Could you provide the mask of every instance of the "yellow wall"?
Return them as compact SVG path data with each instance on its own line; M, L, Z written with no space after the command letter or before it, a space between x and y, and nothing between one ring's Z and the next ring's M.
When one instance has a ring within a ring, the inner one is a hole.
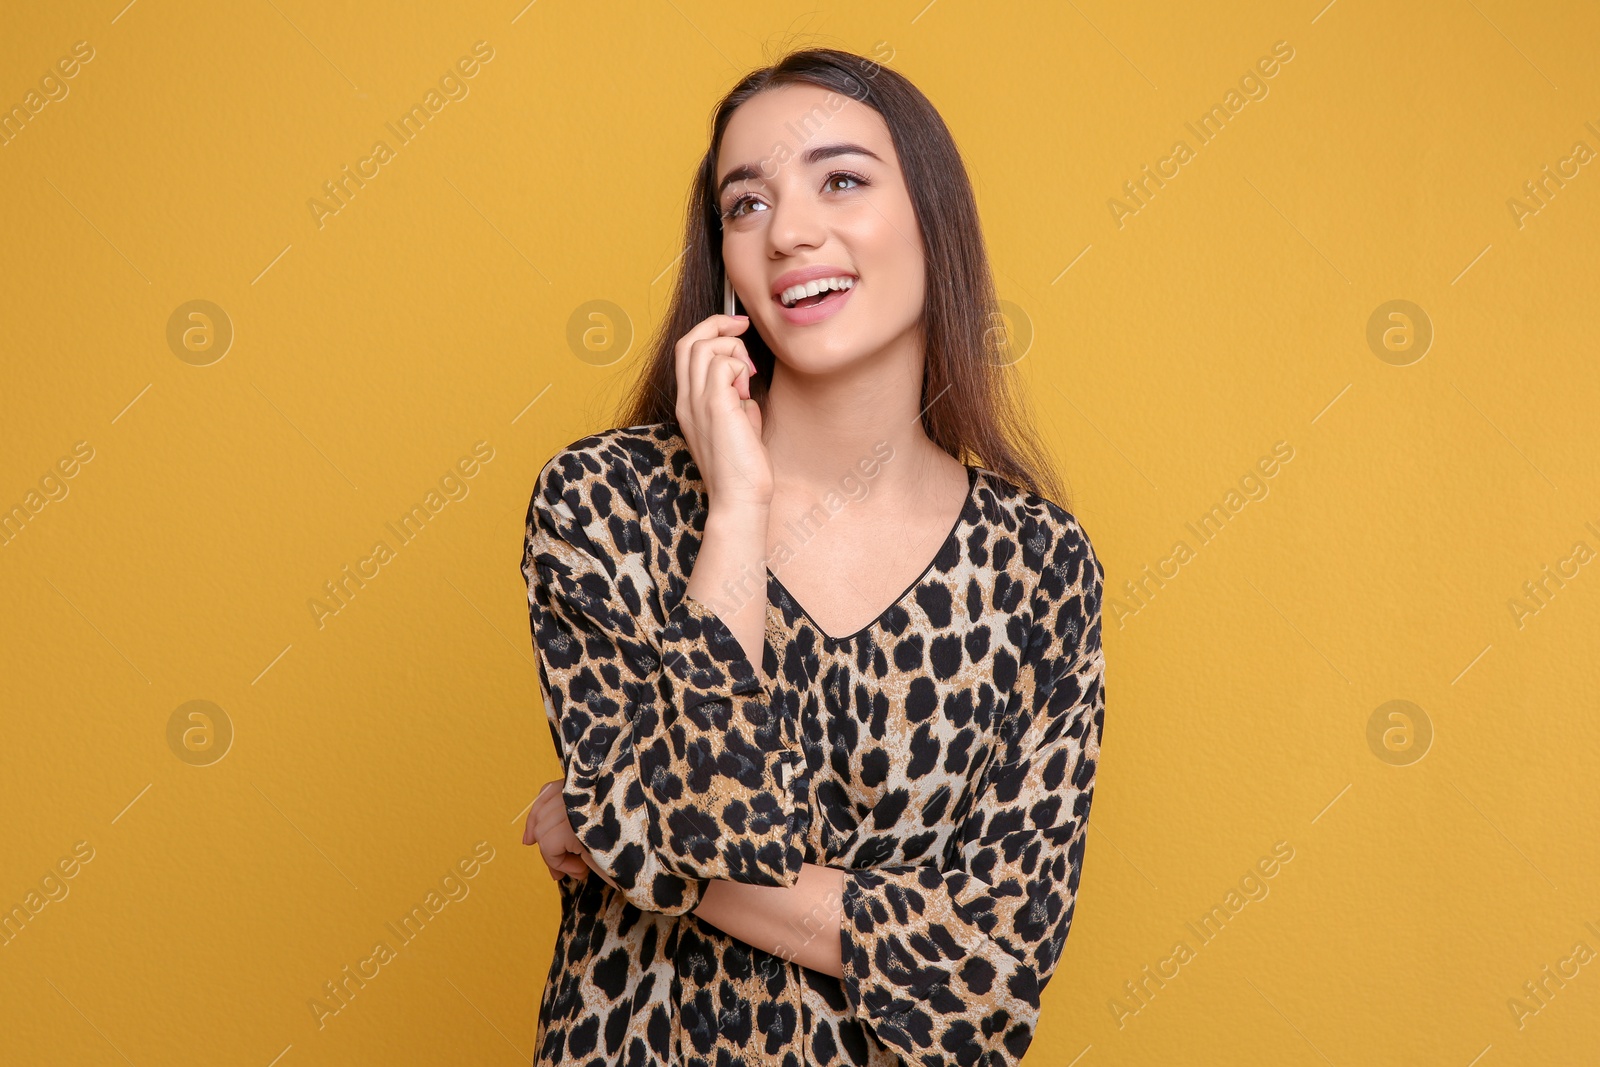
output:
M1595 233L1600 222L1600 18L1592 4L1443 3L1171 4L769 3L352 5L110 2L9 5L0 20L0 106L18 105L80 40L91 57L0 149L5 255L0 507L55 493L0 550L4 740L0 748L0 905L56 894L0 948L0 1061L33 1064L509 1064L528 1058L553 934L555 890L520 839L520 813L557 767L540 707L518 562L531 478L554 449L608 421L669 292L687 182L716 96L791 39L877 53L931 95L967 153L1031 391L1108 574L1106 741L1079 912L1029 1063L1089 1067L1159 1063L1537 1065L1591 1062L1600 1030L1600 866L1596 853L1595 637L1600 620ZM1293 54L1209 144L1187 129L1279 43ZM481 40L476 72L409 145L385 130ZM611 301L632 325L632 350L573 351L568 322L590 301ZM395 152L336 214L307 205L383 138ZM382 941L393 954L336 1015L307 1004ZM336 614L307 605L382 540L393 553ZM1181 139L1189 157L1145 203L1109 204ZM386 526L443 484L439 512L405 545ZM433 891L442 910L406 944L386 927ZM1548 166L1577 171L1537 212L1522 189ZM1204 942L1189 926L1243 885L1220 933ZM1573 575L1540 605L1523 592L1550 567ZM1124 589L1149 566L1170 576L1141 603ZM1216 504L1230 517L1209 542L1190 530Z

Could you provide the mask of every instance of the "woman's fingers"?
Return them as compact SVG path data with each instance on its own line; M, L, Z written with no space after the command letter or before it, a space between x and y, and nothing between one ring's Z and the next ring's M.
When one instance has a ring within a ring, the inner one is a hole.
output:
M749 329L749 318L713 315L695 325L676 342L674 370L678 391L674 411L712 501L726 500L736 506L742 501L758 507L770 502L772 491L772 466L759 432L761 420L748 409L754 363L741 336Z
M698 364L708 344L737 341L737 336L749 327L749 318L713 314L697 324L675 342L675 370L680 400L691 394L696 383L703 379Z
M717 391L725 383L719 372L724 364L748 376L753 365L740 339L735 337L720 337L697 343L692 350L688 368L691 408L714 411L723 398ZM699 428L705 433L709 428L703 425Z
M569 823L564 807L544 802L536 807L536 818L531 821L531 834L538 845L541 856L553 880L565 875L582 881L588 876L589 868L582 858L586 851L578 840Z
M537 797L528 810L528 822L522 830L522 845L533 845L534 841L539 841L538 827L539 823L539 801ZM539 797L544 797L544 793L539 793Z
M586 851L577 842L575 838L567 838L558 842L554 847L556 853L555 862L552 866L552 877L556 877L556 871L582 881L589 874L589 868L582 858Z
M561 791L565 781L557 779L542 786L527 816L523 838L524 845L536 845L553 881L565 876L583 882L591 872L588 850L579 841L572 827Z
M585 867L584 874L588 871L577 854L552 841L540 843L541 854L551 872L552 878L556 878L561 873L578 876L574 866Z
M750 395L750 359L744 350L744 343L733 337L733 343L740 347L719 347L707 355L701 381L702 398L710 411L726 411L726 389L731 386L742 401Z
M542 840L548 836L564 832L576 839L564 804L545 804L535 805L534 831L536 839Z
M715 391L732 386L739 400L749 399L750 364L747 359L740 359L731 355L720 355L709 362L707 369L706 388L708 394L714 395Z
M718 337L734 337L742 333L748 328L750 321L747 317L722 315L718 314L710 316L698 323L675 342L675 355L680 366L685 362L694 345L698 342Z
M543 787L530 808L526 822L523 840L525 845L536 844L560 826L565 826L570 834L571 830L560 788L564 784L560 781L554 781Z
M742 413L745 401L751 400L751 369L753 365L739 338L718 337L695 344L683 373L688 391L678 399L679 419L703 473L718 476L708 479L708 485L726 484L731 480L741 485L750 483L748 454L759 447L759 438L752 438L745 428L753 424ZM740 417L738 424L730 420Z
M744 364L751 374L756 370L742 339L731 333L711 333L698 337L692 330L679 343L675 365L680 402L688 399L690 408L699 407L697 401L706 395L708 367L720 357L731 357ZM746 320L740 320L741 331L748 324Z
M559 790L564 784L563 780L554 780L543 785L530 808L525 825L523 840L524 845L532 845L537 841L538 835L536 831L542 811L546 810L551 803L561 803Z

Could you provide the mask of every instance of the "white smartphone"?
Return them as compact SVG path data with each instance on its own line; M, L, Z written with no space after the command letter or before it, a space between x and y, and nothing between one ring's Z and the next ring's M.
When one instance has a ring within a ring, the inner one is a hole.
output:
M729 277L725 273L723 290L724 302L724 314L731 316L737 314L736 307L736 296Z

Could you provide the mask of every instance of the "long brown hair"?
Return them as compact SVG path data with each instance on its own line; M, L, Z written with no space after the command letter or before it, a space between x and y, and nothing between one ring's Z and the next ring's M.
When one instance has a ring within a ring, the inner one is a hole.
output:
M796 83L812 84L853 99L881 113L893 140L926 249L926 294L922 314L926 354L921 400L923 428L929 438L957 460L983 466L1019 486L1067 506L1060 482L1023 403L1014 369L997 358L998 305L972 187L952 135L930 101L905 77L863 56L832 49L806 49L747 75L716 105L711 140L690 189L682 263L668 311L651 346L649 360L621 406L622 426L675 421L675 342L708 315L722 311L721 223L716 194L716 162L724 132L735 109L762 91ZM742 337L759 373L751 382L752 396L763 399L775 357L756 330Z

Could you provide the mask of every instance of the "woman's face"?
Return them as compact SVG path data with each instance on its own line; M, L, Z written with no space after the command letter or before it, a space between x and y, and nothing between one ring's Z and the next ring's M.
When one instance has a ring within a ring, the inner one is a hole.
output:
M717 206L723 214L723 258L744 312L786 368L802 374L827 374L900 345L912 345L920 357L920 324L925 292L924 250L918 224L886 122L878 112L842 94L802 83L764 91L737 108L726 127L717 160ZM795 297L792 286L827 277L845 278L849 288L822 292L786 307Z

